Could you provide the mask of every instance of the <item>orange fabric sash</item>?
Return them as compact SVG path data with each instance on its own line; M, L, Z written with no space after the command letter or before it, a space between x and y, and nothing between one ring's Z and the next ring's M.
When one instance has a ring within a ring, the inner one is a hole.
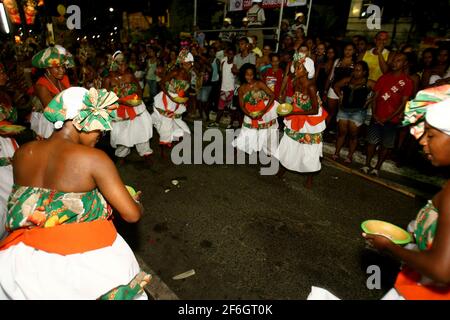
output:
M132 120L135 118L136 118L136 113L133 107L121 104L120 104L117 110L117 114L119 118L123 119L127 119Z
M263 111L266 107L265 101L264 100L260 100L256 105L253 105L249 103L245 103L245 107L250 113L254 112ZM252 129L253 128L258 128L258 123L261 119L263 115L261 115L261 117L254 119L252 117L251 122ZM266 112L266 113L271 110L271 109L274 105L274 102L268 109Z
M164 110L167 112L172 112L174 113L177 109L178 111L179 105L180 104L176 104L175 110L173 111L169 110L168 107L167 95L164 92L163 94L162 101L164 106Z
M14 124L6 120L2 120L1 122L0 120L0 126L10 125Z
M401 272L398 275L394 287L405 299L410 300L450 300L450 286L445 287L427 286L419 284L420 278L422 277L418 273L407 268L403 268Z
M95 220L97 221L89 222L65 224L49 228L17 229L0 242L0 250L5 250L21 242L36 249L50 253L54 253L62 255L67 255L81 253L106 247L111 246L114 242L117 236L117 232L112 221L108 220Z
M59 89L45 77L40 77L36 83L45 87L55 96L60 93ZM65 74L60 82L62 84L63 88L63 90L69 88L70 86L69 77L66 75Z
M300 131L303 127L305 123L306 122L307 122L312 126L313 126L317 125L323 121L327 118L328 114L326 110L322 108L322 115L320 116L304 115L295 115L287 116L286 119L291 121L291 129L296 131ZM294 106L294 111L305 111L295 106Z
M119 118L133 120L137 115L134 109L134 107L123 104L119 104L119 108L117 110L117 114ZM131 94L133 95L129 95L122 98L120 98L119 103L134 99L138 96L135 94Z

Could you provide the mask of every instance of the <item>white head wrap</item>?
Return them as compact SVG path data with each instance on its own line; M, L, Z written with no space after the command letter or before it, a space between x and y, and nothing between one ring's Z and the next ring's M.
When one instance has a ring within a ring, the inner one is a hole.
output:
M88 91L87 89L80 87L72 87L65 90L61 93L61 96L64 100L65 120L74 119L79 113L79 112L83 107L83 98ZM54 123L55 129L60 129L64 125L64 121L59 120Z
M291 73L295 73L295 63L303 60L303 64L308 74L308 79L313 79L315 74L315 69L314 62L311 58L307 57L302 53L296 53L294 56L294 61L291 66L291 70L290 68Z
M428 124L450 136L450 98L434 104L428 107L425 118Z

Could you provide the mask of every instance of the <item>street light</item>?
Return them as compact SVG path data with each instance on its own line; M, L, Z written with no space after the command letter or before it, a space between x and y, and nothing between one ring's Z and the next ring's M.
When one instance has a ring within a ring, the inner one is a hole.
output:
M114 30L117 30L117 27L114 27Z
M111 12L115 11L114 10L114 8L110 7L109 10Z
M94 17L93 20L96 21L97 19L97 17Z

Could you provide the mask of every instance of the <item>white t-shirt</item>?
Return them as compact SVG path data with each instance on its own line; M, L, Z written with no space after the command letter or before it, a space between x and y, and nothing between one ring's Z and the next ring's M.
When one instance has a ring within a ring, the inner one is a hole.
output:
M435 75L435 74L430 77L429 81L429 85L434 85L438 80L445 79L450 77L450 67L449 67L443 77L438 76L440 75Z
M228 63L227 58L224 58L221 62L221 68L222 78L221 91L225 91L229 92L230 91L234 91L235 87L235 76L232 72L233 62L232 63Z
M218 61L222 61L225 57L225 55L224 50L219 50L221 51L217 51L216 54L216 58L220 60Z
M249 22L248 26L260 26L266 21L264 11L259 5L255 4L248 10L247 15L248 20L249 18Z

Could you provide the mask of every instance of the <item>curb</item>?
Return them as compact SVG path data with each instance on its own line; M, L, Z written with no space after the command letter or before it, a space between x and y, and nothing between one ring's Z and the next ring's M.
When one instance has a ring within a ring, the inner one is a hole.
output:
M387 172L408 178L423 183L434 185L440 187L446 182L446 179L438 177L433 177L425 175L420 173L416 170L406 167L398 168L393 161L388 160L383 163L381 171ZM335 144L323 142L323 153L330 156L334 154L335 150ZM361 152L357 151L353 155L353 162L361 165L361 166L365 164L365 156ZM347 156L348 152L348 148L343 147L341 153L341 157ZM377 156L376 154L372 160L372 165L375 165L377 160Z

